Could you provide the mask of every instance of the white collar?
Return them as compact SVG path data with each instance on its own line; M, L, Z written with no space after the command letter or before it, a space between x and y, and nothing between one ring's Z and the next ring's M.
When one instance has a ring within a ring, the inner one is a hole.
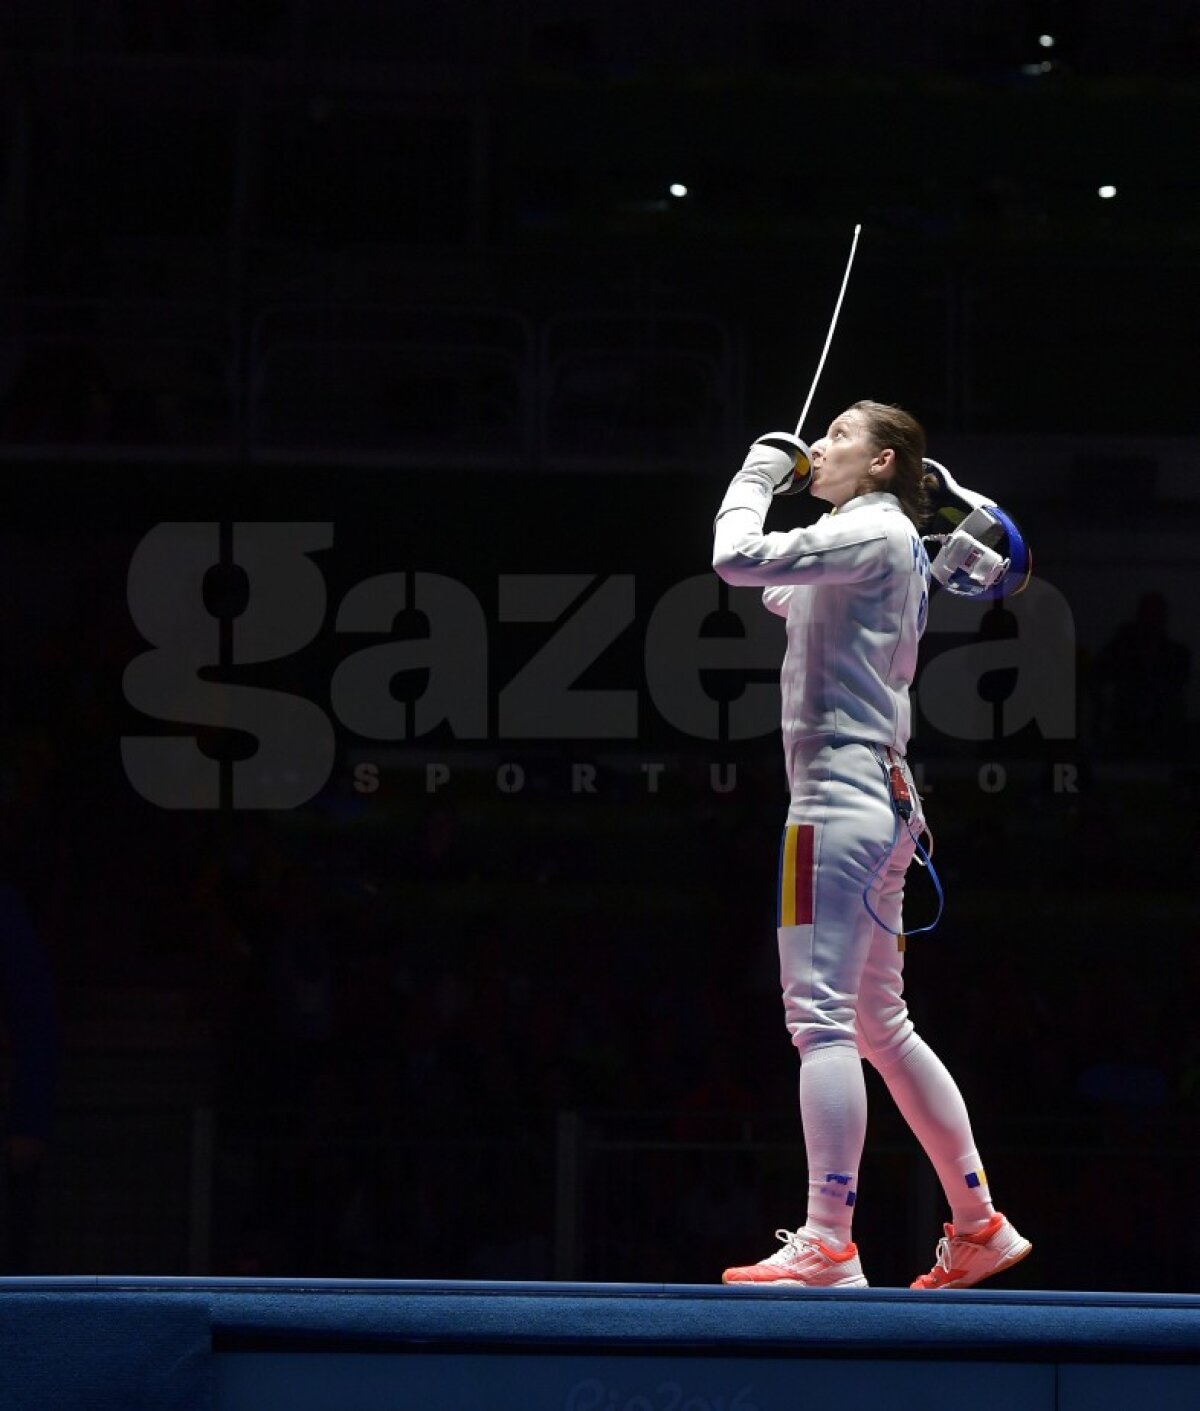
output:
M831 509L830 514L842 513L868 506L876 506L883 509L902 510L898 499L893 493L885 491L874 491L859 495L846 502L842 506Z

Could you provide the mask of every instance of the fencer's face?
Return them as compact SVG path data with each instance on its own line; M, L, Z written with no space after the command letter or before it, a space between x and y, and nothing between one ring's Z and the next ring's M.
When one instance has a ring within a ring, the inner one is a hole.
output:
M810 494L838 507L857 495L886 480L891 451L878 451L869 435L865 419L860 412L847 411L832 422L827 433L811 446L813 472Z

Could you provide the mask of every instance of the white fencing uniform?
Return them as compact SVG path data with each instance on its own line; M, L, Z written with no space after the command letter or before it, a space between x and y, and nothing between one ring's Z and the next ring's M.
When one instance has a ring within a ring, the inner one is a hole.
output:
M801 1058L800 1098L809 1166L808 1227L847 1240L866 1125L866 1097L859 1058L875 1064L937 1167L948 1196L981 1186L983 1177L962 1100L950 1076L912 1028L903 995L900 931L905 874L925 820L904 756L910 729L909 695L928 603L929 563L916 529L893 494L878 491L856 497L811 527L767 534L762 525L773 496L765 478L738 475L725 495L715 527L714 569L729 584L761 587L767 608L787 618L787 647L782 669L782 733L791 794L780 864L778 939L786 1023ZM897 823L885 770L893 762L899 766L913 800L911 830ZM864 891L883 924L876 924L864 903Z
M909 688L915 672L919 637L924 630L929 580L928 558L916 530L894 495L883 491L859 496L811 527L779 533L763 533L763 520L773 497L759 479L735 479L722 504L716 526L714 568L727 583L763 588L766 606L788 619L788 647L782 674L784 747L789 756L796 741L817 737L873 743L904 753L910 732Z
M765 605L787 619L787 649L782 670L782 732L791 796L780 867L781 974L788 1027L800 1052L826 1041L849 1038L869 1057L876 1044L901 1041L910 1027L899 993L900 960L897 945L904 874L914 850L907 828L898 830L881 759L889 749L901 764L910 729L909 697L928 600L928 559L915 528L892 493L876 492L857 497L809 528L767 534L761 526L772 496L761 480L735 480L719 511L713 565L727 583L763 587ZM862 896L873 876L870 905L892 930L886 933L872 921ZM914 833L923 822L910 775L905 774L916 809ZM873 942L880 953L868 976L864 974Z
M782 732L791 794L780 863L778 943L786 1022L801 1058L800 1099L808 1168L808 1203L804 1226L775 1255L756 1265L726 1270L725 1282L865 1283L851 1231L867 1117L862 1058L872 1062L936 1170L953 1215L934 1270L913 1287L966 1286L1014 1264L1032 1248L995 1210L963 1098L953 1078L912 1026L903 996L902 909L905 875L925 822L904 755L910 729L909 693L928 604L930 566L917 531L891 493L862 494L809 528L766 534L762 526L777 482L757 442L722 502L715 529L714 568L727 583L763 588L765 606L787 618L787 647L782 669ZM913 804L907 825L898 819L887 774L897 769Z

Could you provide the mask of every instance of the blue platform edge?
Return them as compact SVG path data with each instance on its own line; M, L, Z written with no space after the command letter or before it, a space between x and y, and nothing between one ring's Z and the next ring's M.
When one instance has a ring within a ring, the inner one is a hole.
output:
M185 1304L193 1316L203 1309L215 1346L394 1348L568 1346L617 1349L696 1348L733 1354L744 1351L910 1354L954 1358L1002 1353L1070 1361L1164 1359L1200 1362L1200 1295L1184 1294L970 1290L923 1293L905 1289L831 1290L728 1289L718 1285L116 1276L62 1276L0 1280L0 1320L6 1320L19 1303L70 1305L77 1315L105 1304L134 1316Z

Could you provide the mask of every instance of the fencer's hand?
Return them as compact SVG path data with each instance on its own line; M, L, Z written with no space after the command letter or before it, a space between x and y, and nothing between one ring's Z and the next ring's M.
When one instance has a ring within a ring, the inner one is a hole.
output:
M758 438L752 445L740 471L741 476L759 478L767 484L775 496L797 493L806 488L811 477L811 453L808 446L793 433L782 431L769 433Z

